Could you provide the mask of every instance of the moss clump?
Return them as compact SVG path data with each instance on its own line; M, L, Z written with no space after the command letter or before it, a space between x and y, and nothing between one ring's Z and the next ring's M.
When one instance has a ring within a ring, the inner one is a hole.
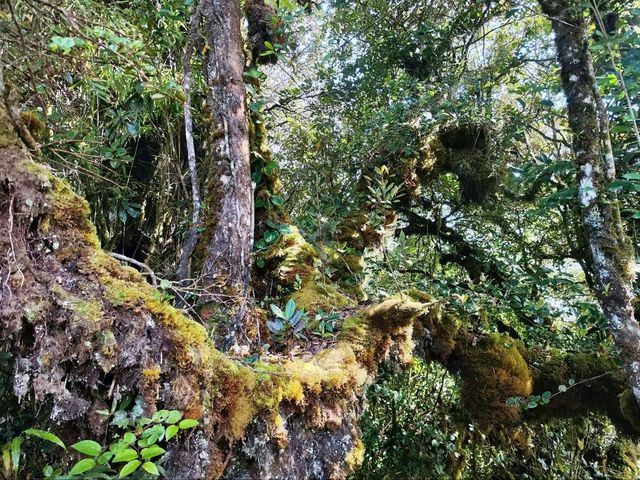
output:
M367 317L376 328L383 330L392 330L401 327L405 327L411 324L418 316L428 313L430 306L427 304L413 300L413 298L405 294L400 294L391 297L367 310Z
M35 140L39 141L42 137L45 131L46 127L45 123L36 112L32 111L24 111L20 113L20 117L23 123L29 132Z
M535 393L541 393L545 391L557 392L559 385L569 385L571 379L576 384L565 392L554 397L550 403L527 413L538 420L554 418L581 417L587 412L605 412L618 429L628 433L640 433L639 424L634 426L633 408L623 411L622 406L633 407L633 403L627 405L625 396L619 398L627 388L627 381L622 371L611 356L582 353L568 353L563 351L531 348L526 353L533 377Z
M284 365L284 371L290 376L291 380L299 382L302 386L317 396L325 390L337 391L357 387L361 387L367 379L368 373L359 363L353 350L346 344L339 344L334 348L322 351L308 360L295 360L288 362Z
M20 142L18 137L16 134L13 124L9 115L4 105L0 105L0 148L20 147Z
M328 310L353 305L354 302L348 297L340 292L335 286L329 283L325 284L319 282L314 279L310 279L305 282L300 290L294 292L290 297L295 301L297 306L308 311L317 311L321 309Z
M158 366L154 366L154 367L147 368L142 371L142 375L146 378L150 380L155 380L157 381L160 377L161 370Z
M352 317L345 319L339 338L354 350L360 362L371 372L375 372L379 363L385 360L390 360L396 365L404 367L408 366L413 362L414 341L414 326L420 318L428 314L431 305L415 301L411 296L400 294L390 298L379 304L360 311Z
M488 430L498 426L514 426L520 419L520 412L518 408L506 405L506 399L513 397L526 397L532 393L532 378L527 364L523 356L524 348L523 344L505 335L493 334L478 338L470 335L459 338L454 354L456 358L462 380L462 406L481 428Z
M619 452L621 463L620 467L621 473L621 480L637 480L640 476L640 450L638 444L630 439L621 439L619 446Z
M263 258L268 262L274 266L273 274L280 281L289 286L293 285L296 279L296 275L303 280L314 277L317 273L317 268L320 264L320 260L318 252L308 243L300 233L297 227L291 226L291 233L281 236L275 244L273 245L264 253Z
M627 388L619 398L619 404L621 413L625 420L629 423L636 434L640 434L640 409L632 390L628 389Z
M420 348L420 353L427 359L446 362L449 357L456 347L456 342L458 334L462 328L463 322L460 317L442 308L442 304L436 303L431 305L429 312L425 315L421 316L415 327L415 336L418 340L418 344Z
M421 183L425 183L445 172L449 172L456 176L459 184L461 197L467 202L482 203L498 189L501 173L501 167L492 151L491 145L490 130L486 125L474 123L457 123L443 126L424 140L422 148L422 156L416 167L416 174Z
M50 308L49 303L41 299L29 302L24 305L23 309L24 317L29 323L34 324L36 323L46 315Z
M357 438L352 449L348 452L345 458L345 462L350 472L354 471L361 466L364 460L365 448L364 444L360 438Z
M71 307L74 313L74 316L72 322L72 329L77 326L81 326L88 322L93 322L91 323L100 322L104 317L104 316L100 302L92 299L93 300L78 300L72 303Z

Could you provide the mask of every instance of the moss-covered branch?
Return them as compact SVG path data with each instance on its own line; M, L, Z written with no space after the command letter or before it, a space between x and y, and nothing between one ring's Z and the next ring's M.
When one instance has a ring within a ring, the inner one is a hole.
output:
M168 305L161 293L149 286L138 272L121 264L101 250L88 216L88 205L47 169L30 159L14 132L4 109L0 106L0 224L0 251L6 260L0 268L0 317L2 348L11 353L14 364L13 383L16 411L39 410L38 426L52 428L66 440L100 437L105 433L105 420L93 413L126 394L144 396L147 415L162 407L183 410L187 417L200 419L201 428L169 450L166 466L170 478L344 478L363 458L358 422L366 389L375 379L380 362L410 365L414 351L461 374L463 401L471 419L486 428L510 428L524 418L518 410L505 404L506 397L527 395L571 377L578 380L610 366L579 363L562 356L548 359L505 336L468 333L465 321L449 313L438 301L418 291L395 296L346 318L336 343L328 349L306 357L243 365L216 350L204 327ZM612 399L605 404L585 398L572 403L573 410L553 411L554 403L539 412L552 416L604 410L618 423L634 431L635 404L615 402L625 383L606 376L581 388L598 389ZM285 250L273 254L284 280L301 265L317 257L295 233L288 237L299 256ZM349 299L332 284L318 283L317 269L311 268L297 300L304 304L306 288L332 288L335 298L324 290L313 295L309 308L319 299L331 303ZM242 448L233 448L242 439Z

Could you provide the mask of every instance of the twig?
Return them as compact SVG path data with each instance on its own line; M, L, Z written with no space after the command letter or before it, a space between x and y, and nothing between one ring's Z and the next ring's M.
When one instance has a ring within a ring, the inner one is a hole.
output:
M33 93L38 100L42 109L42 113L46 119L47 113L47 108L46 104L38 92L34 73L30 62L26 62L29 73L29 78L33 89ZM22 30L15 13L11 0L6 0L11 14L12 19L15 24L21 41L24 47L26 45L25 39Z
M114 252L110 252L110 255L114 258L132 264L141 268L151 277L153 287L157 287L157 277L155 273L148 265L144 263L129 257Z
M609 35L608 35L596 2L591 0L592 5L598 25L605 41L605 46L607 50L612 69L614 72L618 80L624 94L637 142L640 147L640 133L635 115L632 101L625 83L624 76L620 70L618 70L615 64L613 53L609 44Z
M189 269L190 259L198 241L201 218L201 199L193 134L191 82L191 67L190 63L194 48L194 40L200 20L203 1L197 4L191 20L183 61L184 76L183 81L183 89L186 97L183 108L184 116L186 144L192 192L192 224L182 251L177 272L177 278L181 281L189 277Z

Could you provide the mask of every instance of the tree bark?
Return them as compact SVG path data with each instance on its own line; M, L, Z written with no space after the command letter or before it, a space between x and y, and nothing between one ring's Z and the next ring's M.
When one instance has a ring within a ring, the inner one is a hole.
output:
M539 0L544 13L550 16L554 32L563 88L567 101L569 125L573 133L573 149L578 185L578 196L582 214L583 232L588 244L590 257L596 277L595 293L604 312L635 398L640 404L640 326L634 317L633 301L634 297L633 288L634 256L632 243L625 234L615 193L607 191L607 184L615 179L615 165L609 135L607 114L596 85L593 63L588 47L588 39L583 8L576 0Z
M253 246L253 217L254 207L251 177L248 118L243 78L244 68L244 56L242 47L240 3L236 0L204 0L202 16L206 24L207 52L204 66L206 82L208 87L207 96L213 124L212 145L213 154L208 174L206 199L209 218L205 223L207 242L202 274L208 290L203 297L203 301L220 300L221 295L232 298L237 306L236 318L229 327L224 344L228 346L234 342L242 324L247 302L251 268L251 254Z

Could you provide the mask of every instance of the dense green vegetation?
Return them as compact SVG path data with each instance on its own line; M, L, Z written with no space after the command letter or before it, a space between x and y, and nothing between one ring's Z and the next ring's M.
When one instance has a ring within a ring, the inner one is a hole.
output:
M253 1L242 1L249 22L245 73L252 175L255 192L255 234L251 290L256 312L245 332L250 341L232 355L261 376L260 362L271 354L294 359L341 341L342 320L404 291L442 314L428 325L451 345L446 353L416 355L412 366L384 365L367 393L361 424L365 463L350 479L528 478L533 479L631 479L640 476L639 431L626 431L609 407L580 409L571 396L610 395L618 409L618 386L626 377L601 304L600 276L583 223L573 139L550 20L534 1L420 0L334 0L303 4L288 0L268 0L263 38L252 29ZM88 201L101 245L139 269L158 290L160 300L171 302L202 323L213 339L236 310L201 305L210 285L204 275L208 221L218 214L210 184L216 174L210 152L221 134L207 102L212 94L203 66L211 46L204 34L190 35L189 23L198 2L189 0L63 0L7 0L0 11L0 52L5 80L37 147L30 150ZM598 91L606 108L616 175L597 194L616 193L624 233L630 238L636 259L640 248L640 2L596 1L570 3L585 20ZM39 410L21 412L11 387L15 359L0 347L0 449L6 453L25 429L49 427ZM176 270L192 224L192 193L187 148L188 133L193 133L200 182L205 194L190 278L178 278ZM529 382L495 409L480 367L508 364L514 373L498 390L521 373ZM195 50L190 59L193 132L184 132L184 53L190 41ZM555 384L548 384L541 351L574 362ZM544 378L549 389L531 391L532 378ZM499 416L502 407L518 412L513 423ZM636 320L638 316L638 269L633 272ZM0 475L14 478L7 459ZM493 361L477 360L476 346ZM40 447L27 439L30 455ZM606 377L605 393L594 386ZM105 434L103 447L118 440Z

